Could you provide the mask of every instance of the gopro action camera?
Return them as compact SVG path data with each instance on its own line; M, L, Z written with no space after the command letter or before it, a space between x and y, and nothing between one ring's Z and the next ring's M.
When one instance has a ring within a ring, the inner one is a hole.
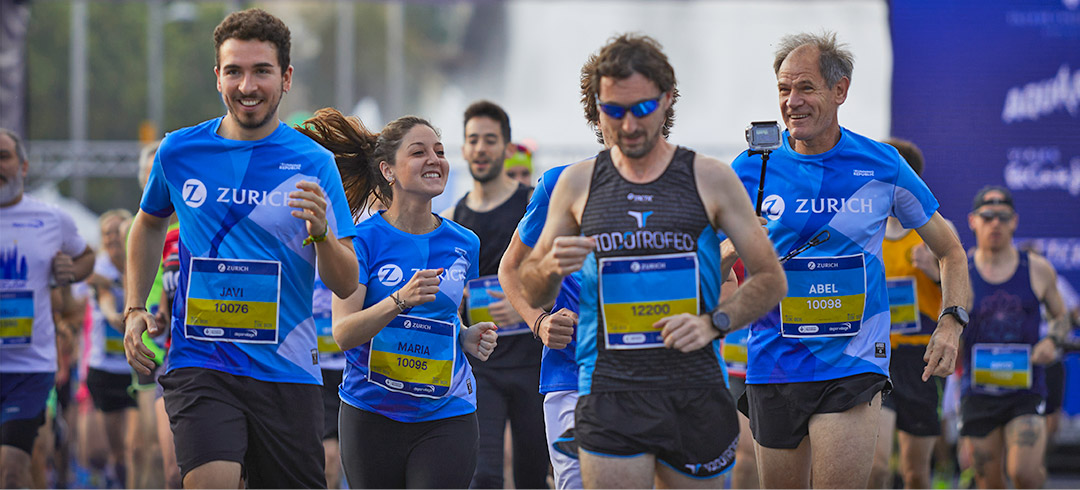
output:
M778 149L781 145L781 131L777 121L756 121L746 128L745 132L745 136L751 150L756 151L772 151Z

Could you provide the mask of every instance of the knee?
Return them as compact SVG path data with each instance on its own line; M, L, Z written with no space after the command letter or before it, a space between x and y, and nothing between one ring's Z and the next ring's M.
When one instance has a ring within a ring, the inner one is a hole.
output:
M1026 467L1010 469L1009 476L1015 488L1041 488L1045 482L1046 474L1045 468L1041 465L1030 465Z
M879 458L875 458L871 467L869 488L886 488L888 481L888 479L891 475L891 471L888 459Z

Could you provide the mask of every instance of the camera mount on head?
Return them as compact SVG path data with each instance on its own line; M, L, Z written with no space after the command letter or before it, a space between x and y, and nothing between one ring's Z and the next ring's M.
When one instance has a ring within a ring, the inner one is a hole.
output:
M762 164L756 206L756 211L758 216L762 215L763 196L767 162L771 152L779 148L782 144L781 138L782 134L777 121L754 121L745 129L745 137L749 145L748 155L762 155Z

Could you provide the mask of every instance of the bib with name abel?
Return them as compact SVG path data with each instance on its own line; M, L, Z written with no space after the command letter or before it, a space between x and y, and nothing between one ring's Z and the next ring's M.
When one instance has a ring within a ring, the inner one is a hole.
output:
M972 384L975 389L986 392L996 393L1030 388L1032 383L1031 344L975 344L972 349Z
M278 331L281 270L281 262L273 261L206 258L192 257L191 261L185 324L185 337L204 340L255 343L278 343Z
M473 324L481 322L494 322L489 307L492 304L503 300L490 295L490 291L503 292L496 275L482 277L468 281L467 286L469 291L468 302L469 319ZM512 325L499 325L498 336L518 335L531 332L527 323L520 322Z
M417 397L440 398L449 392L453 378L455 357L456 328L454 324L415 316L398 315L372 339L368 361L370 382L392 391L404 393Z
M699 273L696 253L628 257L608 257L599 260L599 302L602 313L606 348L616 350L658 348L663 346L661 330L652 326L660 319L684 313L697 315L699 311Z
M788 294L780 303L782 337L794 338L852 336L858 334L864 313L866 290L866 283L864 255L853 255L832 257L792 258L783 264L788 283Z
M911 276L888 278L886 284L889 301L891 324L890 333L903 333L916 332L922 330L919 321L918 298L915 278Z
M8 290L0 292L0 348L26 346L31 345L33 323L35 314L33 291L29 290Z

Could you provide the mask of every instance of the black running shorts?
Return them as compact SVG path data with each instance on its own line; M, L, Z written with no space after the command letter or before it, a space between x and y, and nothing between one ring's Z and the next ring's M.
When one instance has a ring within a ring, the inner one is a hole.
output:
M92 368L88 368L86 383L95 408L106 413L137 407L137 402L128 389L132 383L131 373L117 374Z
M940 411L940 398L943 387L942 378L934 376L924 383L921 378L925 365L923 358L926 346L910 345L899 345L893 349L890 364L890 378L893 384L893 389L888 396L883 399L882 406L896 412L896 428L906 433L916 436L936 436L941 434Z
M339 437L338 426L338 418L340 401L339 392L339 387L343 378L343 370L334 370L322 369L323 383L324 383L321 390L322 396L324 420L324 425L323 440L337 440Z
M249 488L326 488L324 469L322 400L319 385L267 382L205 368L180 368L169 372L158 379L164 390L165 405L173 432L177 459L182 477L195 468L213 461L232 461L242 464L244 477Z
M620 457L654 454L658 461L685 475L694 478L710 478L718 476L730 469L734 463L739 430L733 399L726 387L719 385L712 387L681 389L629 391L594 393L580 397L576 408L574 436L580 450L603 456Z
M888 377L874 373L864 373L834 380L794 383L760 384L748 384L745 395L740 401L740 409L749 417L751 430L755 440L762 446L775 449L795 449L809 433L809 420L815 414L844 412L862 403L870 403L879 392L888 392Z
M1023 393L1014 395L999 396L979 395L970 395L961 399L960 435L967 437L984 437L998 427L1002 427L1015 418L1027 415L1044 415L1046 403L1041 396L1031 393Z

